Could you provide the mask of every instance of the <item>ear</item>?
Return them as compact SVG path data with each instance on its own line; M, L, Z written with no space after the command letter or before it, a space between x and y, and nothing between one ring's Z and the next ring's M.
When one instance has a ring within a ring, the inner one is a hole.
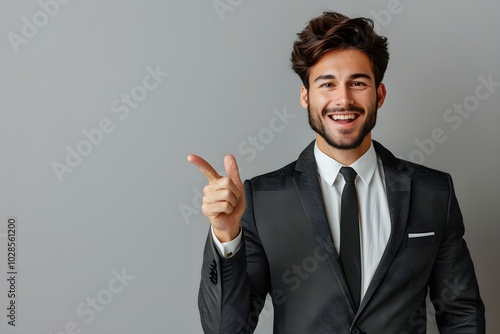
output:
M380 83L377 89L377 109L380 109L384 102L386 95L387 94L385 85L382 83Z
M300 102L302 106L304 109L308 109L309 104L308 101L308 92L304 85L302 85L301 88L300 98Z

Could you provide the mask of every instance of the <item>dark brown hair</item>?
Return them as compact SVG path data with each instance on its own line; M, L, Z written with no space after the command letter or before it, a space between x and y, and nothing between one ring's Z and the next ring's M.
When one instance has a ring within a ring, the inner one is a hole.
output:
M374 24L372 20L368 18L350 18L337 12L324 12L323 15L311 20L301 33L297 33L298 37L293 46L291 56L292 68L299 76L307 90L309 87L309 75L310 69L320 58L325 53L332 50L341 50L354 49L362 51L370 58L375 79L375 83L377 87L381 83L385 73L389 59L388 46L387 38L376 34L374 30Z

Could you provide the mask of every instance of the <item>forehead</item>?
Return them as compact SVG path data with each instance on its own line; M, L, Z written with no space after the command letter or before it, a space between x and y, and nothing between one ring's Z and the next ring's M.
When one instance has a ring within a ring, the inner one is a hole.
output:
M310 82L314 82L317 77L327 75L325 74L332 75L337 79L347 78L354 74L362 73L368 75L373 81L374 77L370 59L364 52L352 49L347 50L333 50L326 53L310 68L310 74L309 76Z

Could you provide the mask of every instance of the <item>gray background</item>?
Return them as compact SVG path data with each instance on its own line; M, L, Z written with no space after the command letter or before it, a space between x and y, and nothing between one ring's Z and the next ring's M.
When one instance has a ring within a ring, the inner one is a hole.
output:
M64 333L66 327L76 326L83 333L202 333L196 304L202 252L208 226L200 211L199 193L205 184L204 176L185 160L188 153L200 154L221 170L224 154L235 153L243 179L278 168L296 158L313 137L305 112L299 105L300 80L290 69L289 58L292 42L308 20L326 10L337 10L348 15L374 17L379 32L389 37L391 58L385 80L388 95L373 136L400 157L451 172L466 223L466 239L471 250L486 307L489 333L500 333L499 269L498 256L500 252L498 207L500 195L500 114L500 86L482 100L473 99L481 77L500 82L499 1L334 1L270 1L220 0L226 11L218 13L212 1L72 1L52 7L52 16L40 14L42 8L36 0L0 3L0 153L0 305L7 305L6 262L6 234L8 216L18 217L17 327L8 326L5 307L1 306L0 329L1 333ZM67 145L74 150L85 137L82 131L95 129L103 119L109 119L113 128L74 169L58 179L52 165L65 162ZM134 91L140 101L125 119L111 108L114 101ZM141 86L148 67L169 73L146 97ZM15 34L22 37L24 18L40 25L36 33L15 48L10 39ZM276 111L291 115L281 131L268 131ZM272 308L267 304L258 333L271 333ZM88 302L94 298L100 305L93 319L76 311L89 310ZM447 111L455 105L472 103L467 117ZM447 140L431 144L433 129L440 128ZM246 150L251 147L249 136L262 138L254 156ZM117 271L130 276L121 288L114 278Z

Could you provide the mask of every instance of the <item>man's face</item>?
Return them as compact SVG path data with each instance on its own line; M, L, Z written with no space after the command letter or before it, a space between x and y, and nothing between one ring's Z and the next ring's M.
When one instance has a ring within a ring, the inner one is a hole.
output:
M382 106L386 93L384 85L380 84L377 89L370 61L367 55L358 50L328 51L311 67L309 77L309 91L302 87L301 96L301 105L308 110L309 122L313 130L317 133L316 138L320 149L327 154L333 149L348 150L369 147L371 140L371 131L376 124L377 109Z

